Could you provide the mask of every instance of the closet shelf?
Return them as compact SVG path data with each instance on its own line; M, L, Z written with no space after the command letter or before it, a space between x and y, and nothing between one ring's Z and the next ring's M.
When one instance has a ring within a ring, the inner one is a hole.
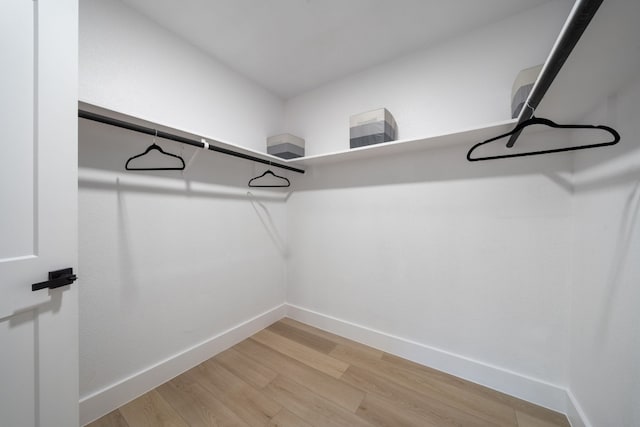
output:
M498 122L474 128L465 129L457 132L428 136L424 138L394 141L339 151L287 160L286 164L305 167L309 166L342 162L412 152L422 151L440 147L462 144L472 145L477 142L482 141L498 134L507 132L513 128L517 121L516 118L504 121ZM349 145L347 140L344 145Z
M334 163L409 152L421 151L439 147L460 144L471 144L511 130L516 123L516 119L511 119L474 128L465 129L458 132L434 135L417 139L394 141L336 152L287 160L278 157L220 140L206 139L212 145L262 159L262 160L297 168L314 165ZM132 116L80 101L79 109L137 125L152 128L199 141L200 137L195 133L165 126L137 117ZM344 144L348 146L348 141Z

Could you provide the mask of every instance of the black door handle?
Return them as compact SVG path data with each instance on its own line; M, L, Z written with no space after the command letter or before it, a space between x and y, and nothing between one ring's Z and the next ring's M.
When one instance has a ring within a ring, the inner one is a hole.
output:
M32 291L35 291L47 288L49 289L53 289L67 285L71 284L77 280L77 276L73 272L73 268L67 268L65 269L49 272L49 279L48 281L32 284Z

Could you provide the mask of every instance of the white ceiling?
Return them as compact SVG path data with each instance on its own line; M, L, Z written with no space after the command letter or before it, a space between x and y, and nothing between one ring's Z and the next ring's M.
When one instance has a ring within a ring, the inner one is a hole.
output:
M549 0L178 0L122 0L131 6L211 55L231 68L286 99L333 80L387 61L541 4Z

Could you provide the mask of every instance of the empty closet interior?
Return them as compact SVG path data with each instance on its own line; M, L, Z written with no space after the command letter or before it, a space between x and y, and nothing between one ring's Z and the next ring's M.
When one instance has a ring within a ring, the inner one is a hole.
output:
M79 173L80 380L81 422L88 423L286 317L568 415L572 426L640 426L640 227L640 28L640 3L634 0L576 1L562 0L422 1L197 1L93 0L80 2ZM391 110L398 127L397 141L350 149L349 116L378 108ZM512 119L511 88L519 71L543 64L538 94ZM287 132L305 139L305 156L288 160L267 154L267 138Z

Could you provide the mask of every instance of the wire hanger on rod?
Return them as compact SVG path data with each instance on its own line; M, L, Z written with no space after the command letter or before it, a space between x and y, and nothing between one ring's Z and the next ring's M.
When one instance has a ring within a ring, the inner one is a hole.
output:
M290 187L290 180L285 177L275 174L270 168L262 174L249 180L248 185L250 187L274 188L281 187ZM276 178L278 178L285 181L281 184L253 184L253 182L267 175L270 175ZM271 166L271 162L269 160L269 166Z
M492 138L474 145L467 153L467 160L471 162L479 161L520 157L572 151L600 147L615 145L620 141L620 135L616 130L610 127L602 125L570 125L558 124L548 119L533 117L516 126L512 131ZM540 124L559 129L593 129L602 130L612 135L613 140L605 142L560 148L528 152L472 158L471 156L474 151L481 146L491 143L495 141L520 132L525 128L536 124Z
M156 140L158 132L156 128L155 133L153 138L153 142L143 153L129 158L125 165L125 170L136 170L140 171L143 170L147 171L156 170L185 170L185 164L184 160L181 156L169 153L164 151L160 146L156 144ZM169 167L130 167L129 165L132 160L142 157L148 154L151 150L155 150L166 156L178 159L181 163L181 166Z

